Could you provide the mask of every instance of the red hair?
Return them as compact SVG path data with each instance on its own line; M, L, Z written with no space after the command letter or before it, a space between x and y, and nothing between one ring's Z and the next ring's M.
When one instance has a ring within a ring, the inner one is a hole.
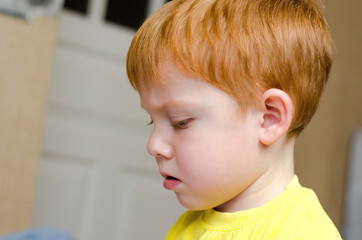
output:
M162 84L160 70L168 59L185 74L199 78L219 88L235 98L243 110L252 107L260 107L260 97L262 92L271 88L277 88L286 92L291 98L295 107L292 123L287 136L295 136L309 123L315 112L326 84L332 63L331 42L326 22L320 9L312 0L173 0L165 5L146 20L134 37L127 56L127 71L130 82L134 88L138 90L141 81L146 85Z

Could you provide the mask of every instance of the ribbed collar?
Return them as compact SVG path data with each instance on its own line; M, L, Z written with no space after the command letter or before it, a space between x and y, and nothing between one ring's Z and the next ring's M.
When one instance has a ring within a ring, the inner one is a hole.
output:
M246 225L254 222L264 217L268 216L272 214L284 205L297 197L306 190L306 189L301 186L299 182L298 178L295 174L290 183L286 186L285 190L278 195L267 203L260 207L232 213L223 212L219 212L213 209L205 210L201 217L202 225L208 229L219 230L223 230L235 228L236 229Z

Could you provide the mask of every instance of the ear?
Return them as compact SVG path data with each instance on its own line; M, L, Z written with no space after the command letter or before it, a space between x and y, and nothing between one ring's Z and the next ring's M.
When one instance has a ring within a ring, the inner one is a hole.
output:
M281 90L272 88L264 92L262 96L263 105L263 121L261 127L259 139L262 144L266 145L270 145L275 142L285 134L286 134L291 124L293 116L294 110L294 106L292 101L288 94Z

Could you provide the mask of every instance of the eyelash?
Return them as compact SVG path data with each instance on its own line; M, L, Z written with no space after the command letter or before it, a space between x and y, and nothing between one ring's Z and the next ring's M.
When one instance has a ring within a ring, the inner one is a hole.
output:
M175 121L171 122L172 127L180 129L184 129L187 128L188 122L189 124L190 119L184 119L186 120ZM153 124L153 120L152 120L146 125L151 125Z
M183 119L185 120L175 121L174 121L171 123L172 127L179 129L184 129L188 127L188 122L189 124L190 119Z

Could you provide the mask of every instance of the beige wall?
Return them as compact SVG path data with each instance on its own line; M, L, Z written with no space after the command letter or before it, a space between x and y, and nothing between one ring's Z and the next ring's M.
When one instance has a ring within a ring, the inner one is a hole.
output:
M308 128L302 133L297 143L296 152L296 171L303 185L313 188L317 193L322 204L336 225L340 228L342 223L343 211L343 197L345 185L349 143L353 130L358 127L362 128L362 25L362 15L360 14L362 10L362 1L356 0L340 1L342 0L326 0L326 12L332 36L335 44L334 59L334 63L328 85L323 99L319 109L315 117Z
M48 89L48 80L50 75L52 55L55 38L56 22L51 19L35 19L32 23L6 16L0 14L0 134L0 235L29 227L30 223L33 205L34 186L35 182L37 163L39 156L44 114Z

